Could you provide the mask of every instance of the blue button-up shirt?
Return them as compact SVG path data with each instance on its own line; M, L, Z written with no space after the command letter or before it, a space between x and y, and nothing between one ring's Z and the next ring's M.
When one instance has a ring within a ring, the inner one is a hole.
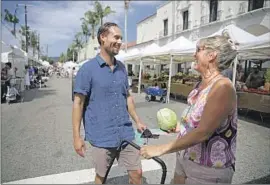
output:
M121 141L124 140L132 141L134 138L134 130L129 116L127 104L127 97L129 88L127 74L125 67L120 61L115 60L115 66L113 70L109 67L101 57L99 55L84 64L77 73L74 89L74 93L79 93L87 96L85 111L83 116L85 133L85 140L89 141L93 146L110 148L119 146Z

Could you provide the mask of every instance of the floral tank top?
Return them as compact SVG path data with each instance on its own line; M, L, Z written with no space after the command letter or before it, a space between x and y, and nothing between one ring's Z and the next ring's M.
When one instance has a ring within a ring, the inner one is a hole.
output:
M237 104L229 116L227 118L213 134L205 141L187 149L184 152L184 159L187 159L204 166L219 168L226 168L232 166L234 169L236 148L237 124ZM191 91L188 97L188 106L182 114L180 124L180 131L178 137L182 137L187 133L194 129L199 125L202 114L207 100L207 96L213 85L213 84L221 78L217 78L206 88L199 92L197 88ZM196 94L198 96L195 98Z

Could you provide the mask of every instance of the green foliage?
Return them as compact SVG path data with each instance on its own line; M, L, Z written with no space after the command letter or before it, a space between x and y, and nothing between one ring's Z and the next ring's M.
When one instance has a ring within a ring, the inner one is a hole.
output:
M64 53L61 53L59 60L60 63L64 63L65 61L66 56L65 55Z
M267 69L267 70L264 76L265 78L265 82L266 82L270 83L270 69Z

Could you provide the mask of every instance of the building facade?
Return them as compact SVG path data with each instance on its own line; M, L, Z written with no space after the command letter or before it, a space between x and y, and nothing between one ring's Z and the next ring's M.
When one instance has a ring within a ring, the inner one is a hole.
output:
M210 0L198 1L184 0L182 1L169 1L160 6L155 14L142 21L137 24L137 44L152 41L158 42L161 46L166 44L179 36L184 36L190 40L194 41L201 37L210 35L227 25L232 23L250 33L257 36L261 35L270 31L270 21L269 17L270 9L270 0L253 0L231 1ZM150 29L152 33L148 33Z
M140 49L144 47L145 43L150 44L154 42L161 46L163 46L181 36L183 36L192 41L195 41L200 38L208 36L218 31L229 24L234 24L240 28L256 36L261 35L270 31L270 0L253 0L231 1L209 0L196 1L186 0L182 0L180 1L169 1L160 6L154 14L137 23L137 45L133 47ZM173 74L175 74L178 70L178 65L174 65ZM139 68L133 67L134 70Z
M98 41L96 37L94 39L91 37L89 37L88 41L83 48L78 51L77 61L80 62L85 60L88 59L95 57L96 55L99 51L99 46L100 48Z
M158 10L153 15L149 16L137 23L137 36L136 45L128 47L128 50L135 48L141 49L150 44L156 43L160 46L163 46L181 36L183 36L192 41L195 41L200 38L208 36L218 31L229 24L234 24L240 28L254 35L258 36L268 32L270 32L270 0L248 0L232 1L210 0L195 1L187 0L182 0L180 1L167 1L156 9ZM95 56L98 51L98 43L90 38L85 51L85 48L80 51L78 57L78 61ZM138 66L133 65L132 69L136 75L139 69ZM173 74L175 74L179 69L178 65L173 65Z

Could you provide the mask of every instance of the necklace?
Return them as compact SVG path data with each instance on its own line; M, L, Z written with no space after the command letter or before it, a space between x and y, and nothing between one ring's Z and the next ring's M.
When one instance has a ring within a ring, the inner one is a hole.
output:
M204 86L203 88L203 85L200 85L198 89L199 92L208 86L209 83L214 79L220 75L219 73L217 74L208 81Z
M184 116L181 117L181 123L184 124L188 124L188 115L193 107L193 105L189 105L189 106ZM207 87L210 82L214 79L218 77L220 74L218 74L216 75L209 80L206 84L204 88L201 88L202 86L199 87L197 92L196 95L195 95L192 97L190 98L197 98L198 95L200 91Z

